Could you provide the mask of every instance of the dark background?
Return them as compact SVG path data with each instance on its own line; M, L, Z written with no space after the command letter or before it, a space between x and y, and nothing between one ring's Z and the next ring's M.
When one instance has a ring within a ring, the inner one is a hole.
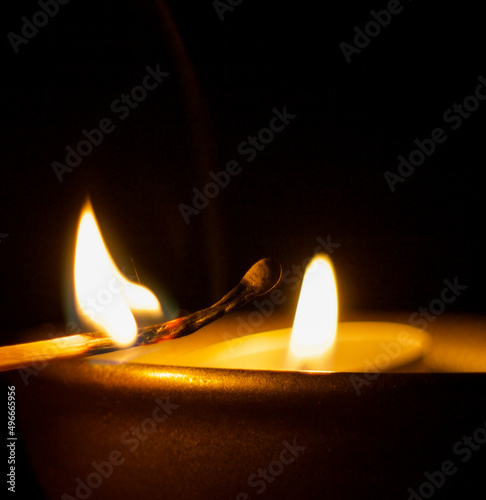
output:
M78 214L89 193L106 242L120 268L133 275L132 257L142 282L160 294L170 293L177 309L203 308L236 283L254 261L267 256L278 258L286 270L313 254L318 236L341 244L332 255L338 277L342 308L414 310L439 297L445 278L469 287L447 310L483 313L484 280L483 191L485 102L454 132L443 122L442 113L474 92L479 74L485 76L483 19L475 4L446 5L442 2L401 2L405 9L347 64L339 43L353 43L355 25L363 28L372 18L369 10L386 8L385 1L322 4L244 1L220 20L211 0L169 2L171 18L164 3L119 1L113 2L71 1L15 54L6 35L11 32L21 35L22 15L30 20L39 9L36 2L20 1L4 6L4 119L0 233L9 235L0 240L1 308L1 344L15 340L17 331L45 322L64 322L71 319L65 303L70 292L65 283L70 272ZM399 154L407 155L437 126L447 130L448 139L392 193L384 179L384 171L397 171ZM60 183L50 163L64 162L66 145L75 146L83 138L81 130L95 128L105 116L112 119L117 128ZM202 190L211 179L207 173L224 169L229 160L237 160L244 170L187 225L178 208L180 203L191 205L194 187ZM147 64L171 73L123 122L109 109L112 102L142 82ZM268 125L274 107L298 115L251 163L237 151L239 144Z

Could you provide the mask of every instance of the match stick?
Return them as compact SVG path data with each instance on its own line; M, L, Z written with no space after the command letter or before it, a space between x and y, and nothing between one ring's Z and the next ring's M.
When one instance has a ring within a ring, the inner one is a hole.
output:
M137 339L134 345L148 345L182 337L191 334L227 313L245 305L254 298L270 291L279 283L281 276L281 265L273 259L262 259L252 266L247 272L237 286L216 303L207 308L168 322L138 329ZM0 347L0 372L29 366L54 360L61 360L96 354L107 351L120 349L110 338L99 332L94 332L63 337L47 340L8 346Z

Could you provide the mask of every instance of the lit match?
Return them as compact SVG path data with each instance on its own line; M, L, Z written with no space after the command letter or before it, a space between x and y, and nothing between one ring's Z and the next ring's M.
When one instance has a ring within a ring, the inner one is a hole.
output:
M135 343L126 347L148 345L186 336L196 331L227 313L241 307L257 297L270 291L279 283L281 276L281 266L275 259L262 259L252 266L237 285L216 303L209 307L182 317L160 324L138 329ZM43 341L0 347L0 371L4 371L26 367L41 362L74 358L120 349L119 345L113 340L102 333L95 332L62 337Z

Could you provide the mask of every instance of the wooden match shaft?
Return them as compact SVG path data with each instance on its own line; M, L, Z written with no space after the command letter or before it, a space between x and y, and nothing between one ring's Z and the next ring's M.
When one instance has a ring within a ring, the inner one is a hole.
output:
M54 360L60 360L67 359L100 353L107 350L120 349L110 338L98 333L87 333L46 340L0 347L0 372L48 362ZM174 339L191 334L225 314L226 310L225 305L211 307L165 323L139 329L135 345L146 345Z
M0 347L0 372L34 365L56 360L61 360L101 353L107 350L115 350L120 348L108 337L102 336L98 333L87 333L46 340ZM165 323L139 329L135 345L146 345L165 341L189 335L225 314L225 307L211 307Z
M105 349L113 348L114 344L110 338L106 337L101 337L88 334L80 334L47 340L1 347L0 348L0 371L5 371L43 363L56 359L57 360L66 359L83 356L96 352L100 352Z
M135 345L144 345L161 342L185 336L194 332L230 311L242 306L257 296L267 293L277 285L281 277L281 265L273 259L262 259L255 264L245 275L237 286L216 303L207 308L162 324L138 329ZM119 348L110 338L101 333L97 332L69 336L34 342L0 347L0 372L20 368L51 361L67 359L100 353L107 350L114 350Z

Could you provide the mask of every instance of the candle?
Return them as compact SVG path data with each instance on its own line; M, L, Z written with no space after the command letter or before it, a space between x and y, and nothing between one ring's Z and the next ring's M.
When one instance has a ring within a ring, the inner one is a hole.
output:
M171 360L171 364L198 367L269 370L287 370L360 372L375 368L381 371L396 368L410 363L423 355L429 343L429 337L425 333L410 326L383 322L351 322L339 324L336 341L331 355L326 355L297 364L289 362L288 348L292 333L290 328L255 334L251 336L209 346ZM155 350L138 358L138 362L150 363L163 361L162 352Z

